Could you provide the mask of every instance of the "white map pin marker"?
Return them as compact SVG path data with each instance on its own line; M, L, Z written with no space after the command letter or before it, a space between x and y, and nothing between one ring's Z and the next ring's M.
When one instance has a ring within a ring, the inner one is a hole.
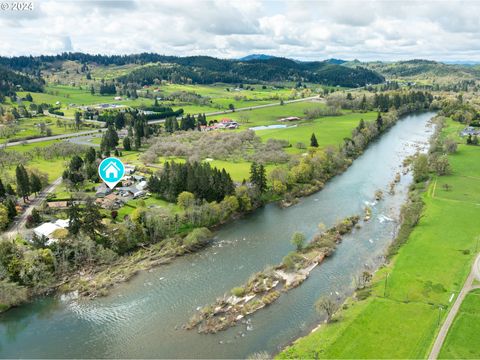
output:
M109 188L113 189L124 176L125 170L123 163L117 158L113 157L108 157L101 162L99 166L98 171L100 177L105 183Z

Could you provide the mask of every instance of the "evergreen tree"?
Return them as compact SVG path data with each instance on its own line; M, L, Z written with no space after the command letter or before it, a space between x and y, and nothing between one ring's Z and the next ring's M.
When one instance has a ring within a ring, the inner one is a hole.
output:
M71 235L75 235L79 233L81 228L82 228L81 211L79 205L74 203L73 199L72 201L69 202L68 211L69 223L68 230Z
M5 203L8 213L8 217L10 221L14 219L17 214L16 205L14 201L10 198L6 201L6 205Z
M85 207L83 213L84 214L83 219L83 224L82 229L92 240L96 239L98 232L102 230L104 226L102 222L102 216L100 212L99 208L92 198L87 198L85 203Z
M101 148L102 152L108 152L114 149L118 145L119 139L118 135L116 131L113 126L110 125L107 130L104 134L102 138L101 144Z
M266 170L263 164L261 164L258 168L258 182L257 186L258 186L260 192L263 193L266 191L267 187L267 181Z
M5 198L6 194L6 190L0 178L0 199L1 199Z
M84 163L81 157L77 155L74 155L70 161L69 166L69 170L72 172L76 172L80 170Z
M26 170L23 165L18 165L16 169L16 177L17 191L18 195L22 197L25 201L31 193L29 176Z
M380 112L379 112L377 116L376 123L378 131L381 131L383 127L384 124L383 119Z
M81 123L81 113L77 111L76 110L74 117L75 115L75 127L77 130L80 129Z
M7 195L15 196L16 194L16 193L11 184L7 184L6 188L5 189Z
M85 163L94 163L96 158L96 153L94 148L90 146L85 155Z
M39 191L40 192L42 188L42 184L41 180L39 176L35 174L32 174L31 177L31 191L35 193L35 195L37 195Z
M131 141L129 137L125 137L123 140L123 146L125 151L130 151L131 149Z
M361 109L363 110L367 110L367 104L366 95L364 94L361 101L360 106Z
M318 142L314 133L312 133L310 141L310 146L313 147L317 147L319 146Z

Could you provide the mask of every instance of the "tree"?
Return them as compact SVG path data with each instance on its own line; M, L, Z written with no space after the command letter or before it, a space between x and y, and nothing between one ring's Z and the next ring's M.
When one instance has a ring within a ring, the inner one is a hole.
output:
M267 181L266 172L265 168L263 164L259 165L258 166L255 162L251 164L250 175L250 182L257 187L257 188L262 194L267 188Z
M313 147L317 147L319 146L318 142L314 133L312 133L310 141L310 146Z
M37 195L39 191L40 192L42 188L42 184L41 180L39 176L35 174L31 174L31 191L35 193L35 195Z
M80 129L81 123L81 113L77 111L76 110L74 117L75 115L75 127L77 130Z
M381 131L383 127L384 123L383 119L380 112L379 112L377 116L376 123L378 131Z
M90 146L85 155L85 162L87 163L91 163L95 162L96 157L96 153L94 148Z
M115 149L118 144L119 138L117 133L115 129L112 125L110 125L107 130L104 134L101 141L101 150L104 152L108 152L114 149Z
M26 170L23 165L18 165L16 168L16 177L17 191L18 195L22 197L24 201L26 200L31 193L30 186L30 182L28 174Z
M337 304L332 298L328 297L322 297L315 303L315 307L318 313L321 314L325 313L326 315L326 320L328 324L331 321L332 317L335 312L337 308Z
M295 232L292 237L291 242L296 248L297 251L301 251L303 249L306 239L304 234L300 232Z
M186 191L184 191L180 193L177 198L177 205L184 209L186 209L194 205L195 203L195 198L194 194L191 193Z
M6 195L6 190L0 178L0 199L4 199Z
M8 216L10 220L13 220L17 214L16 205L14 201L11 198L6 201L5 205L8 211Z
M98 206L90 196L85 202L85 206L83 212L82 226L82 230L93 240L95 240L97 236L98 232L104 228L102 221L102 216Z
M445 139L444 144L445 151L450 154L454 153L457 151L457 147L458 145L454 138L449 137Z
M42 216L41 218L40 213L35 207L32 211L32 216L31 214L32 220L32 224L37 225L41 223L42 221Z
M16 193L11 184L7 184L5 190L7 195L15 196L16 194Z
M229 107L229 111L230 109L233 113L235 111L235 107L234 104L230 104L228 105Z
M0 230L4 230L7 228L10 221L9 219L8 212L7 208L2 204L0 204Z
M415 160L413 164L413 173L414 181L418 183L419 182L424 181L428 179L429 171L428 159L427 155L423 154L419 154Z
M67 228L70 234L75 235L79 233L82 226L81 211L79 205L74 202L75 201L70 201L69 203L68 210L69 224L68 228Z
M433 165L434 169L437 174L437 175L441 176L449 174L451 171L450 164L448 158L448 156L444 154L435 159Z
M128 136L123 139L123 146L125 151L130 151L131 149L131 141L129 137Z

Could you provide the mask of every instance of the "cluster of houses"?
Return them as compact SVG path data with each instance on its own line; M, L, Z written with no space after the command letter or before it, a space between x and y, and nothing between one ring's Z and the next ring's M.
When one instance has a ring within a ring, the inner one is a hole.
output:
M235 121L231 119L227 118L224 118L219 121L214 120L213 122L209 123L209 125L203 125L200 127L201 131L207 131L218 130L223 129L223 130L227 129L231 130L238 129L240 125Z
M469 126L467 127L461 131L460 135L463 137L464 136L470 136L468 135L475 136L480 136L480 128L471 126Z
M103 208L111 210L117 209L121 207L130 200L149 196L146 190L148 184L145 177L139 174L135 174L135 167L127 164L125 166L125 174L121 181L120 185L112 190L104 184L97 187L96 192L96 203Z

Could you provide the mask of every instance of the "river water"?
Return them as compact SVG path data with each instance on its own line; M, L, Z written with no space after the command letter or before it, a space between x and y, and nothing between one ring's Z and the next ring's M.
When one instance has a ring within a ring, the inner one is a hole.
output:
M61 299L49 297L9 311L0 316L0 357L63 358L67 357L206 358L243 358L255 352L264 350L272 354L297 337L310 331L321 319L312 306L320 296L328 294L341 298L351 293L354 285L353 278L364 270L374 270L382 260L382 255L394 236L400 207L406 198L411 175L403 175L394 195L388 195L389 184L402 168L403 158L416 152L418 146L425 148L432 129L426 125L434 113L422 113L405 117L365 151L346 172L330 181L322 191L303 199L295 206L284 210L272 203L244 218L222 227L217 233L213 245L198 253L176 259L170 264L142 273L127 283L119 286L107 297L88 301ZM300 231L310 238L322 223L329 227L344 217L357 214L362 215L366 203L374 203L374 194L377 189L384 190L385 198L372 206L372 219L344 238L334 255L312 271L311 276L303 284L280 297L278 301L254 314L246 322L212 336L180 329L197 308L210 303L233 287L243 284L252 273L279 262L293 247L290 243L292 232Z

